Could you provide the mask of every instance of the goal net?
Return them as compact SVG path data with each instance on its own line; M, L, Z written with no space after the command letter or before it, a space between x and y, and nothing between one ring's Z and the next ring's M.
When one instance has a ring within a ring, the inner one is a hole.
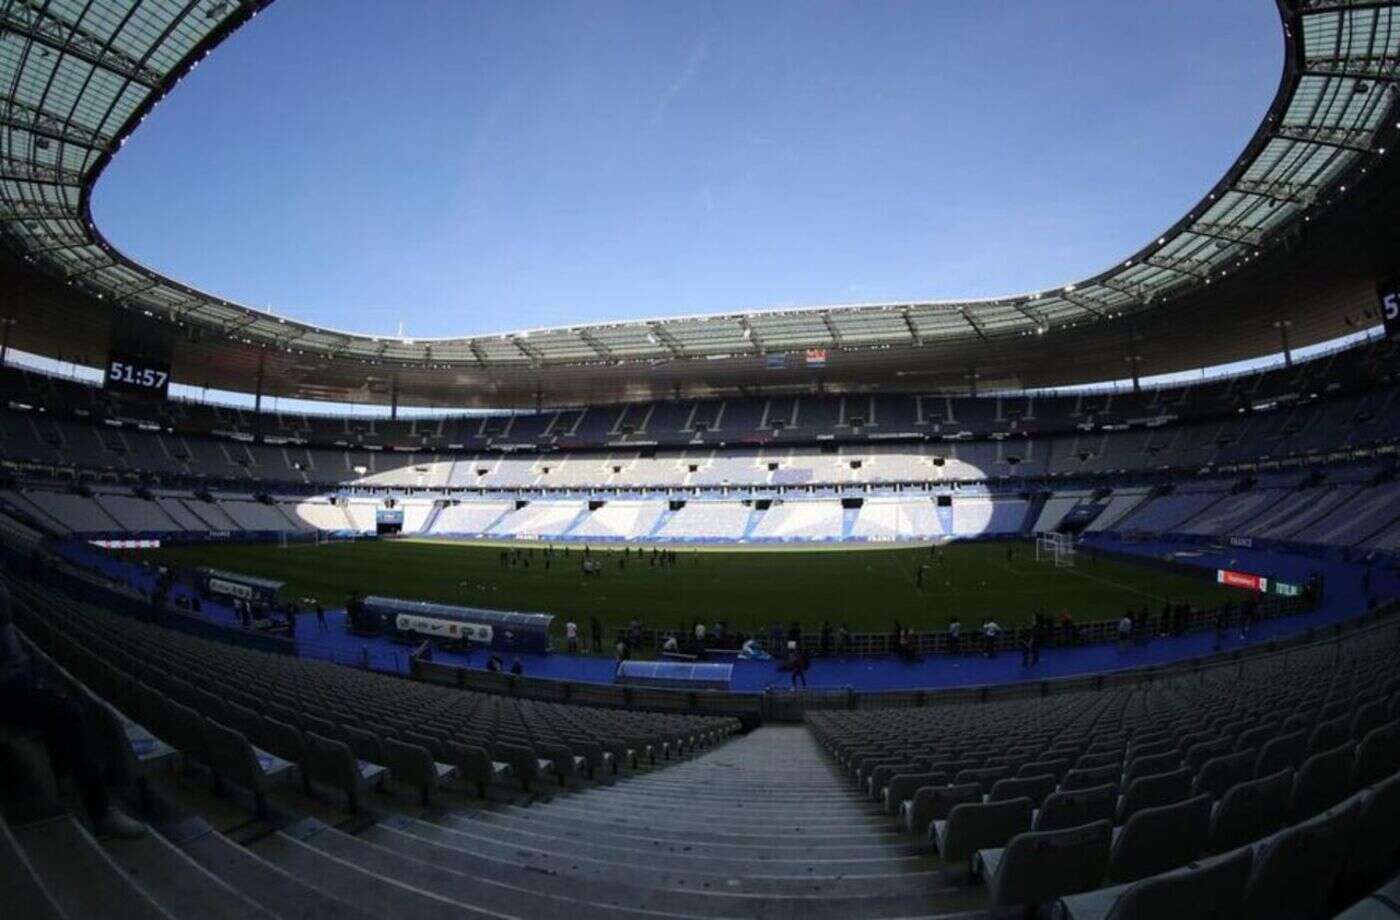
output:
M1076 550L1073 536L1069 534L1049 532L1036 535L1036 561L1052 564L1057 567L1065 567L1075 565Z

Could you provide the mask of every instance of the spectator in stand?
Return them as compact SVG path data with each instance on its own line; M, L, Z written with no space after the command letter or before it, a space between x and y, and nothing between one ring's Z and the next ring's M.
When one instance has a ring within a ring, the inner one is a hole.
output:
M103 756L95 735L89 711L62 688L41 675L21 643L13 622L9 593L0 586L0 724L40 733L56 771L65 769L71 772L84 807L98 835L131 838L142 837L146 832L145 825L126 815L113 804L105 784Z

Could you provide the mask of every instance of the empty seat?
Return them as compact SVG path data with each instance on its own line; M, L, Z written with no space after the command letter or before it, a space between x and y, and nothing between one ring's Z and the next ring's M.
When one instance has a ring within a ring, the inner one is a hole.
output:
M1101 820L1087 825L1063 830L1021 833L1012 838L1004 849L983 850L978 856L980 870L985 879L993 906L1033 905L1094 888L1101 882L1107 862L1112 830L1111 821Z
M1049 794L1055 791L1056 783L1055 777L1050 775L1003 779L996 782L988 796L988 801L1001 801L1023 797L1031 799L1033 806L1038 808Z
M211 719L204 722L206 746L210 756L210 766L217 778L248 790L253 796L256 812L260 817L266 814L266 793L269 778L252 745L242 734Z
M1117 785L1111 783L1087 789L1073 790L1061 790L1048 796L1035 816L1033 829L1037 831L1049 831L1075 827L1104 819L1113 820L1119 796Z
M1209 836L1212 802L1210 795L1203 794L1169 805L1137 810L1114 836L1107 875L1113 882L1130 882L1183 866L1204 851Z
M1298 769L1307 754L1308 731L1302 730L1276 737L1264 744L1255 765L1255 777L1271 776L1285 768Z
M1359 794L1362 804L1355 845L1344 871L1344 891L1357 892L1373 888L1394 872L1400 857L1400 774L1395 774Z
M936 772L897 774L891 777L883 792L883 808L887 814L895 815L904 802L911 799L918 789L927 786L939 786L948 784L947 774Z
M365 783L358 761L348 745L343 742L323 737L308 731L305 735L307 764L310 779L324 784L343 793L346 797L349 810L353 813L358 812Z
M1238 784L1252 779L1257 756L1253 748L1214 758L1205 763L1196 774L1192 788L1193 794L1206 793L1217 799L1223 797L1228 790Z
M1292 797L1291 815L1293 821L1300 821L1320 813L1347 798L1353 792L1352 777L1354 769L1356 745L1349 740L1331 750L1315 754L1306 760L1296 775Z
M1245 847L1223 856L1147 878L1137 882L1063 898L1062 907L1066 920L1179 920L1188 916L1194 920L1235 920L1240 914L1244 892L1253 862L1253 849Z
M1193 777L1189 769L1182 767L1170 772L1141 777L1132 782L1125 790L1117 811L1117 823L1123 824L1138 810L1179 802L1190 796Z
M1358 745L1353 780L1358 788L1378 782L1400 770L1400 721L1394 721L1370 730Z
M999 780L1009 777L1011 772L1008 767L998 767L964 770L956 774L954 778L954 783L959 785L971 783L977 783L981 788L984 794L988 793L994 784Z
M1184 758L1185 764L1195 772L1199 772L1205 763L1212 759L1234 753L1235 747L1233 736L1222 736L1212 741L1196 743L1186 750Z
M1351 739L1351 725L1352 719L1348 716L1343 716L1338 718L1318 723L1309 736L1307 748L1308 756L1333 749Z
M1122 762L1122 756L1121 752L1087 753L1077 759L1073 769L1078 770L1094 769L1104 767L1120 767Z
M1256 849L1254 869L1245 891L1242 917L1265 919L1324 916L1336 880L1355 841L1361 808L1360 797L1353 797L1335 808L1284 830L1263 843Z
M1054 777L1057 783L1061 780L1069 769L1070 760L1066 758L1048 758L1022 763L1016 772L1016 777L1032 777L1048 775Z
M1360 742L1370 731L1387 723L1386 700L1378 699L1358 707L1352 717L1350 728L1350 734L1353 740Z
M391 738L385 738L382 743L382 749L385 759L384 764L395 782L410 786L418 790L423 804L427 806L438 787L438 773L432 753L423 746L407 743Z
M493 760L488 751L478 746L447 742L445 746L449 762L457 768L459 777L465 782L475 784L481 797L485 797L487 789L492 782L509 774L511 768L507 764Z
M947 861L970 860L978 850L1003 847L1014 835L1031 829L1033 806L1028 797L1000 802L988 803L967 803L954 806L945 820L934 822L933 839L940 855Z
M1115 763L1101 767L1081 769L1077 768L1067 772L1062 779L1061 790L1071 790L1095 788L1110 783L1117 785L1121 777L1121 770Z
M1163 774L1176 770L1181 764L1181 756L1173 749L1163 753L1140 757L1128 763L1125 772L1123 782L1125 786L1131 786L1132 782L1138 778Z
M920 837L928 836L933 821L945 819L954 806L966 803L979 803L984 799L980 784L972 783L952 786L922 787L917 789L912 799L903 810L905 829Z
M1254 842L1280 829L1286 821L1291 797L1294 773L1292 769L1286 768L1274 775L1239 784L1227 792L1218 803L1212 818L1210 852L1219 853Z

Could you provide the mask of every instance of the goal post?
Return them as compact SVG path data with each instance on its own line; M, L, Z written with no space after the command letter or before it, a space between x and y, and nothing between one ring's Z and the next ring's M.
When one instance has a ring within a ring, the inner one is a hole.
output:
M1076 548L1073 536L1069 534L1050 532L1036 534L1035 551L1036 561L1052 564L1057 567L1067 567L1075 565Z

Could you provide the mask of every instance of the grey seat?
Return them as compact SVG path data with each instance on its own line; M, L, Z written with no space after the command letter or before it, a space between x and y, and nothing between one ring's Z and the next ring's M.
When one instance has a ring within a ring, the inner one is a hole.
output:
M932 822L946 818L953 807L966 803L979 803L984 799L980 784L970 784L928 787L921 787L916 790L912 799L903 811L904 823L907 831L920 837L929 835Z
M933 839L940 855L947 861L971 860L978 850L1003 847L1016 834L1030 830L1033 810L1031 799L1021 798L1001 802L987 803L965 803L954 806L945 820L933 822Z
M954 776L954 783L958 785L976 783L980 786L984 794L989 793L993 785L998 781L1009 777L1011 772L1009 768L1001 766L995 767L974 769L961 771Z
M1032 905L1052 901L1064 896L1092 889L1101 883L1107 862L1112 831L1111 821L1103 820L1074 828L1042 832L1023 832L1012 838L1005 848L981 851L978 855L979 867L987 885L992 906Z
M346 797L349 810L353 813L358 813L364 784L357 758L346 743L309 732L305 734L308 773L311 780L320 782L343 793Z
M1297 769L1307 755L1308 732L1304 729L1274 738L1264 744L1260 751L1255 767L1255 777L1271 776L1286 767Z
M1132 782L1141 777L1157 775L1170 772L1178 768L1182 761L1180 754L1174 748L1165 752L1137 758L1128 762L1125 770L1123 782L1125 786L1131 786Z
M1093 769L1111 766L1120 767L1123 759L1121 751L1119 752L1093 753L1087 753L1081 756L1076 760L1073 769L1078 770Z
M1291 808L1292 821L1302 821L1326 810L1353 794L1352 777L1354 769L1356 744L1349 740L1330 750L1315 754L1305 761L1295 777Z
M1235 749L1234 740L1231 736L1222 736L1210 741L1196 743L1187 749L1184 756L1184 763L1197 774L1209 760L1233 753Z
M1196 774L1192 787L1193 794L1208 793L1215 799L1223 797L1228 790L1238 784L1252 779L1257 756L1253 748L1213 758L1205 763Z
M1361 810L1361 797L1354 797L1322 814L1280 832L1256 848L1255 865L1245 892L1241 917L1273 920L1324 916L1333 888L1356 838Z
M1291 768L1285 768L1274 775L1239 784L1227 792L1218 804L1212 817L1210 844L1210 852L1219 853L1252 843L1279 830L1286 823L1292 791L1294 772Z
M1400 721L1392 721L1369 731L1358 745L1353 777L1354 784L1359 788L1379 782L1400 770Z
M1310 735L1307 747L1308 756L1333 749L1351 739L1351 727L1352 719L1349 715L1317 723Z
M894 764L881 764L869 773L865 789L870 798L883 801L883 792L888 783L889 778L899 773L927 772L928 761L917 759L907 759Z
M1051 775L1042 775L1003 779L996 782L988 795L988 801L1001 801L1023 797L1031 799L1033 806L1038 808L1049 794L1055 791L1056 779Z
M1048 775L1054 777L1057 783L1062 779L1069 769L1070 761L1066 758L1047 758L1038 760L1026 762L1020 765L1015 774L1017 778L1034 777Z
M1386 700L1378 699L1358 707L1351 718L1350 731L1352 739L1359 742L1371 731L1389 722L1386 711Z
M266 792L268 787L267 776L251 743L240 733L210 719L204 722L206 745L210 755L210 765L216 777L249 791L253 796L256 814L260 817L266 816Z
M585 763L584 759L578 755L567 745L557 742L538 741L535 745L535 751L540 758L549 761L551 771L561 786L567 786L569 778L578 774Z
M513 776L520 781L523 790L529 792L531 785L540 775L539 759L533 749L519 745L501 743L495 746L495 756L510 766Z
M488 751L482 747L454 742L446 742L445 747L448 761L457 767L458 773L464 782L476 784L479 796L484 798L491 783L497 779L508 775L510 771L509 765L493 760Z
M1188 916L1194 920L1235 920L1239 915L1253 860L1253 849L1245 846L1230 853L1132 883L1064 898L1061 905L1065 920L1179 920Z
M886 814L895 815L904 802L911 799L918 789L927 786L947 785L948 779L947 774L936 772L897 774L891 777L883 792L883 808Z
M1117 785L1123 773L1117 764L1110 764L1100 767L1070 770L1063 776L1060 787L1063 790L1073 790L1094 788L1110 783Z
M308 751L304 735L298 728L267 716L262 721L262 734L257 738L259 746L281 758L299 766L304 790L310 793L310 770L308 762Z
M1126 787L1117 811L1117 823L1123 824L1139 810L1178 802L1190 796L1193 777L1189 769L1182 767L1170 772L1140 777Z
M1039 832L1066 829L1106 819L1111 821L1114 816L1119 796L1117 784L1109 783L1097 787L1075 790L1061 790L1048 796L1035 816L1033 829Z
M1357 892L1373 888L1391 874L1400 860L1400 772L1360 793L1362 808L1358 824L1356 844L1344 870L1343 891Z
M422 804L427 805L438 788L438 774L432 753L425 747L386 737L381 744L385 760L383 765L387 767L393 780L418 790Z
M1107 873L1112 882L1131 882L1183 866L1203 852L1209 837L1212 802L1210 795L1202 794L1181 802L1137 811L1114 836Z

